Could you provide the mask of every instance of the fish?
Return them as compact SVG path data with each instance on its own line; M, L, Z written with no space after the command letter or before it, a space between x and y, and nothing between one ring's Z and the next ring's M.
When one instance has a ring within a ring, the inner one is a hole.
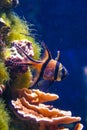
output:
M60 52L59 50L57 56L54 60L52 57L51 53L45 43L42 43L42 45L44 49L44 54L42 58L43 59L37 60L34 59L26 53L18 44L14 43L13 42L13 46L17 49L21 51L26 57L27 59L25 61L17 63L18 64L21 66L22 65L27 65L31 66L30 65L34 67L36 69L36 73L32 83L31 87L35 86L37 84L40 84L41 87L41 82L39 83L39 82L41 78L45 81L46 81L48 85L50 85L54 82L57 81L62 81L63 79L67 77L68 73L67 69L66 69L60 61ZM13 62L14 64L14 61Z

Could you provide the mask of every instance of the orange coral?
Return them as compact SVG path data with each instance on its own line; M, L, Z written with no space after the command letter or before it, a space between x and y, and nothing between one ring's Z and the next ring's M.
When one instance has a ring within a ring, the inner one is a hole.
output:
M75 130L82 130L83 129L83 125L79 123L77 124L76 125L74 129Z
M29 121L30 120L34 121L40 125L39 130L47 130L45 129L52 130L65 130L65 128L60 128L59 125L68 124L79 121L82 119L79 117L72 117L72 115L70 111L65 111L54 108L53 107L53 106L42 104L44 102L52 101L58 99L58 95L55 94L45 93L38 90L30 90L23 88L25 89L20 90L16 90L17 95L19 95L17 99L11 101L13 110L14 110L14 112L20 119ZM79 123L75 128L75 130L81 130L82 128L82 127Z

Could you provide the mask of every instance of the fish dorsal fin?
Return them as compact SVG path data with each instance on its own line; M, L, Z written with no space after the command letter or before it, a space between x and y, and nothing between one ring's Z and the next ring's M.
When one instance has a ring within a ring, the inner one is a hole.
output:
M42 45L45 51L44 54L43 58L40 60L36 60L34 59L30 56L18 45L14 43L12 45L16 47L16 49L20 50L27 58L29 60L27 60L23 63L26 65L30 64L28 65L32 64L30 65L41 64L42 64L46 62L47 61L51 60L52 58L51 54L48 48L45 44L46 43L42 43Z
M57 57L55 59L56 61L60 61L60 51L57 51Z
M51 52L50 52L48 48L44 42L41 43L45 50L44 55L42 61L45 62L48 60L51 60L52 58Z
M42 61L36 60L34 59L30 56L18 45L14 43L12 45L16 47L18 49L27 57L30 62L26 62L25 64L29 64L27 63L31 64L30 63L32 64L34 64L38 63L36 64L42 63ZM31 63L31 62L32 62L32 63Z

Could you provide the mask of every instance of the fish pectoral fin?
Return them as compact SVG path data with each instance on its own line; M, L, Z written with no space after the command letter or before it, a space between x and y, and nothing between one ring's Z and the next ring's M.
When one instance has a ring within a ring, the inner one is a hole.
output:
M33 66L32 73L32 82L30 87L35 87L37 83L40 79L41 78L40 75L40 71L41 71L39 67L38 70L35 66L35 69Z

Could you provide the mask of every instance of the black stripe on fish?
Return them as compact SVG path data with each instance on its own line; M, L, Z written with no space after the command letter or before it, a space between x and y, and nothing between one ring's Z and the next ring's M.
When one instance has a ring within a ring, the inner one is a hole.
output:
M54 75L54 80L58 80L57 79L59 68L60 63L58 61L56 64Z

